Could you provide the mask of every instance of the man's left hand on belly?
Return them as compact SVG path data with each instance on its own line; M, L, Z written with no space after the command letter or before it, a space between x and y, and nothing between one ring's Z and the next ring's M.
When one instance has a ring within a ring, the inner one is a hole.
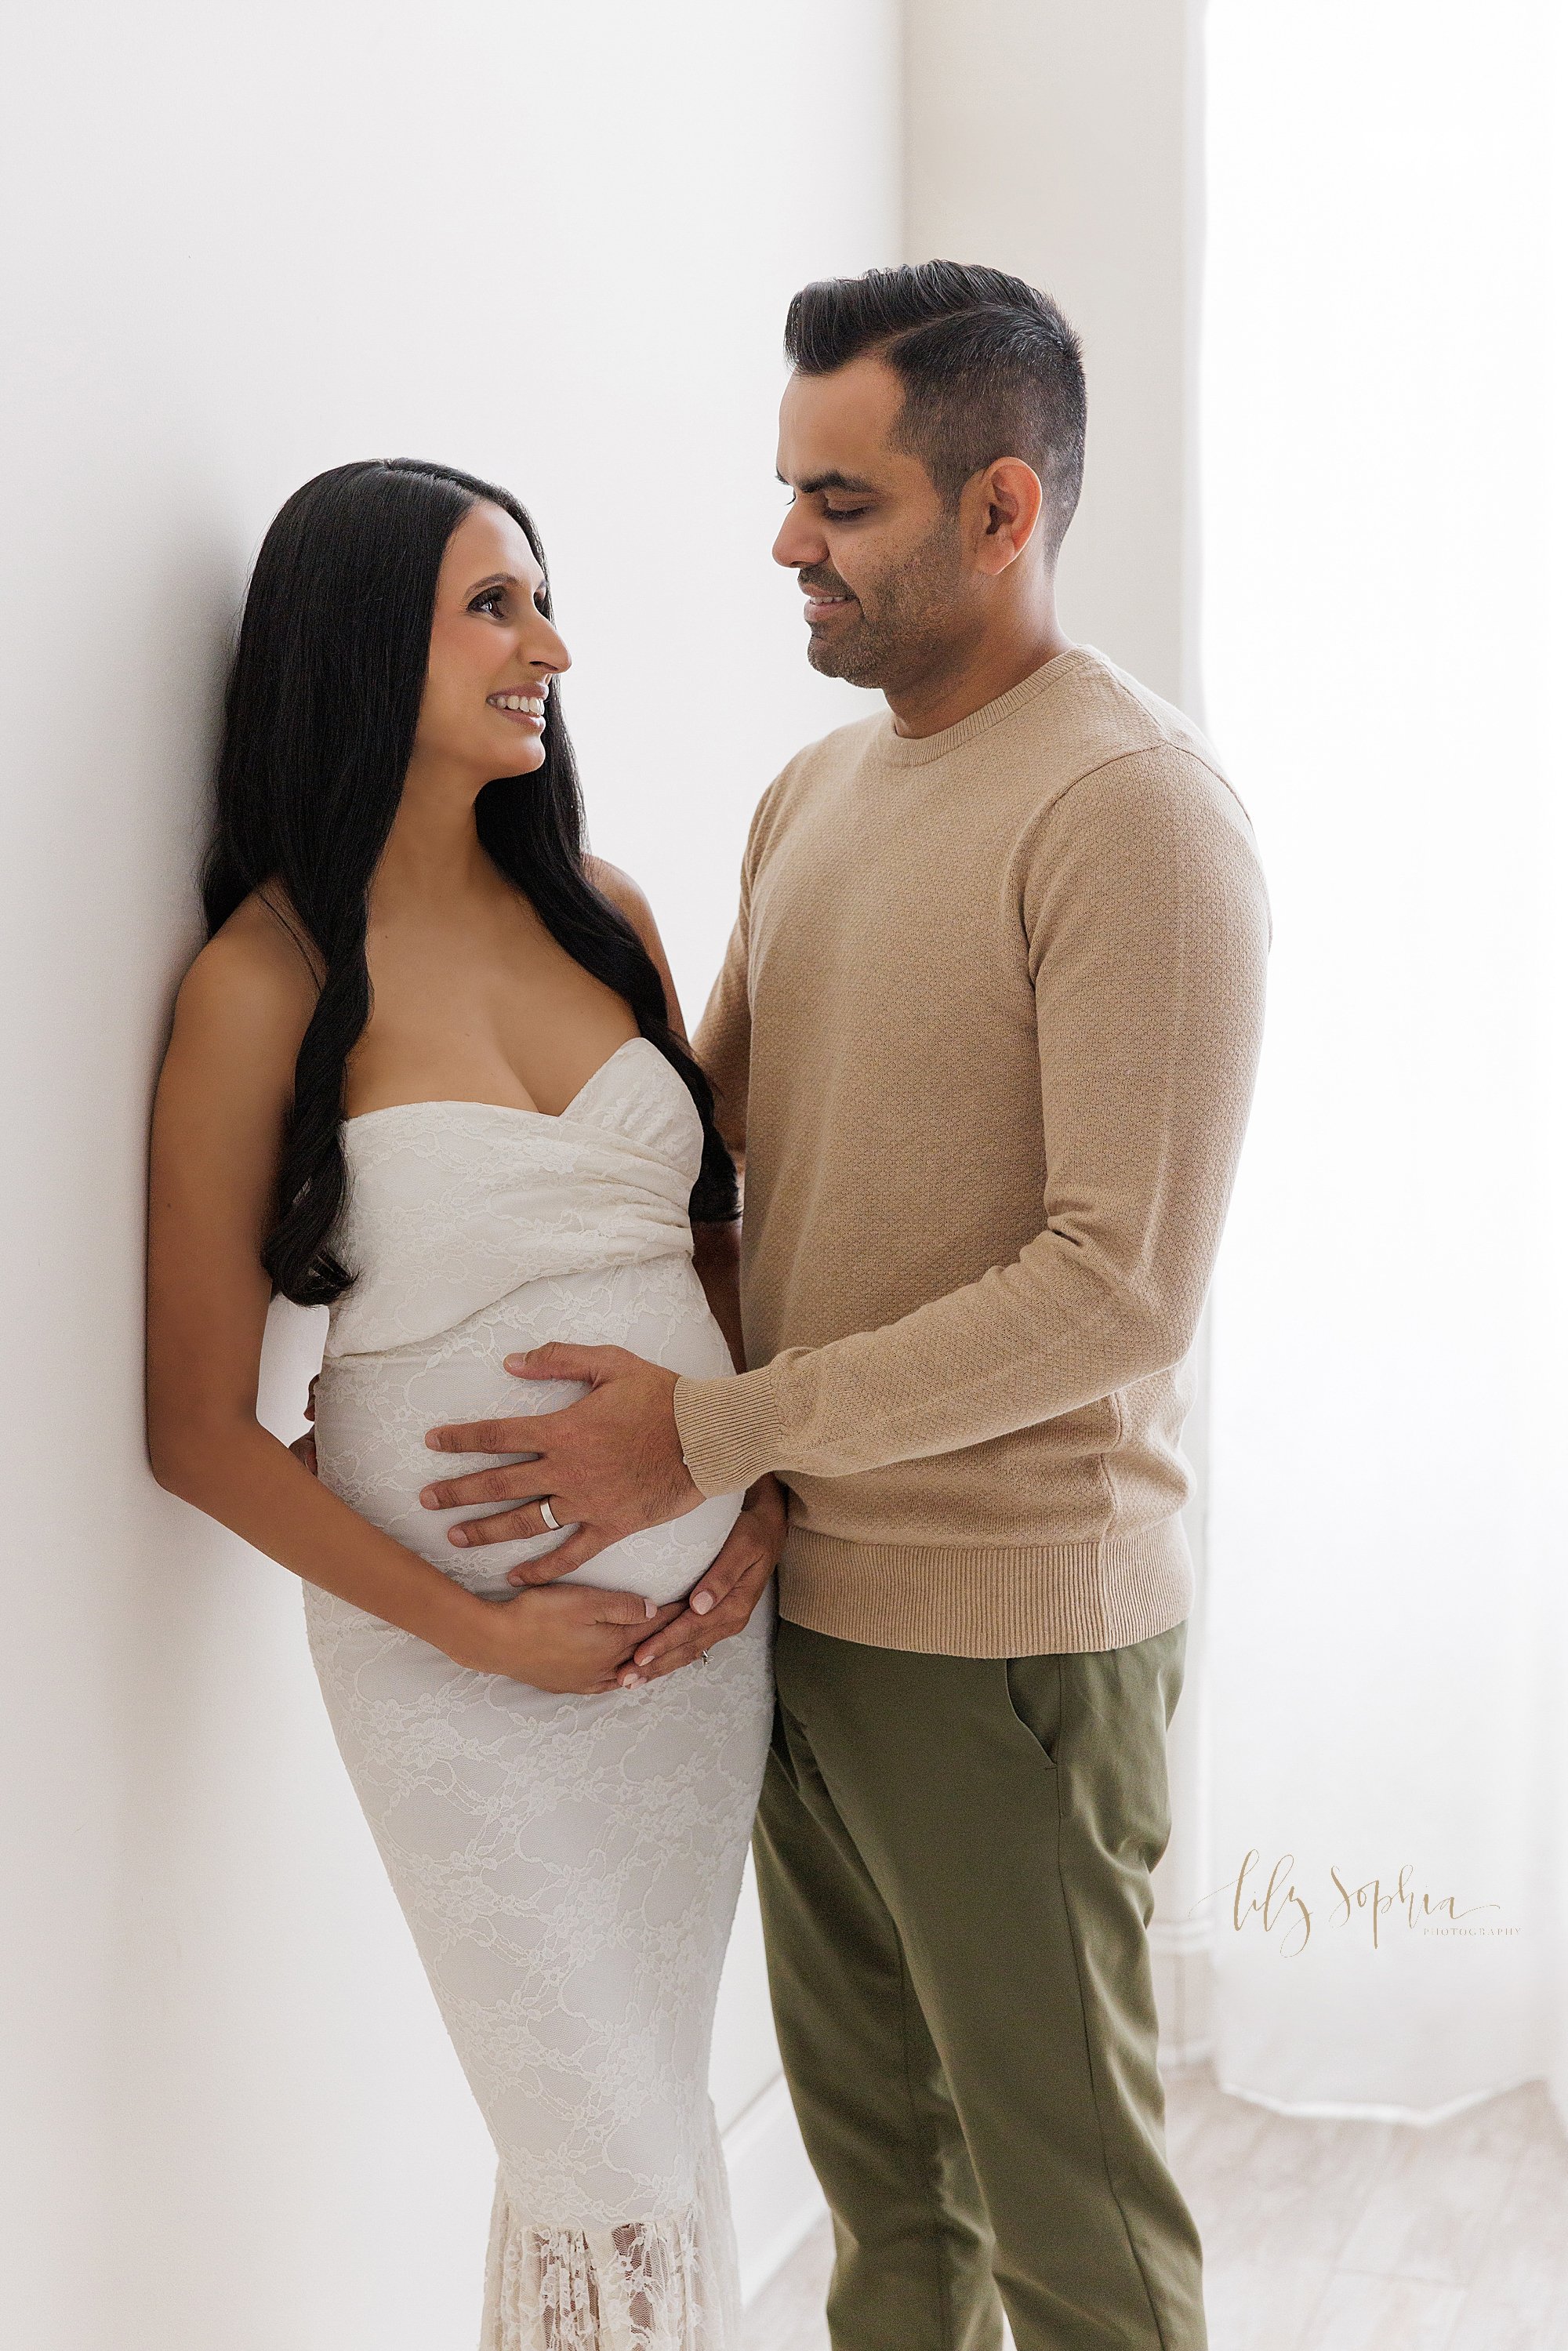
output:
M427 1509L450 1509L509 1501L518 1504L450 1528L447 1539L462 1548L537 1538L560 1525L575 1529L554 1551L509 1571L508 1581L520 1585L551 1582L632 1533L686 1514L705 1499L685 1468L673 1409L676 1374L620 1348L552 1343L505 1360L505 1369L523 1378L588 1383L590 1392L559 1412L435 1427L425 1435L428 1447L452 1452L531 1455L526 1461L470 1473L426 1487L420 1499Z

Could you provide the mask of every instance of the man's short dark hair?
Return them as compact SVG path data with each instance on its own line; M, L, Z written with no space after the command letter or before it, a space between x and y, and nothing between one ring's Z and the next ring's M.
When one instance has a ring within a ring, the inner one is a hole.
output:
M1079 340L1053 300L1019 278L988 266L935 261L811 283L789 304L785 330L785 355L802 375L828 374L867 352L880 357L903 381L905 397L895 438L924 462L939 493L952 506L973 475L1003 455L1021 457L1040 475L1046 495L1046 542L1053 554L1076 507L1082 480L1086 409L1084 373Z

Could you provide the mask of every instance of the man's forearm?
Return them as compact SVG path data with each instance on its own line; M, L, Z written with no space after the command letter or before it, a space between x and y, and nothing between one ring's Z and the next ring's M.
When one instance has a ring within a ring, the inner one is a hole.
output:
M1013 1261L874 1332L856 1333L815 1348L784 1350L767 1365L737 1381L678 1381L673 1402L685 1464L700 1490L715 1495L748 1485L766 1470L840 1477L978 1444L1069 1412L1180 1360L1191 1343L1203 1301L1210 1250L1199 1249L1169 1291L1145 1287L1101 1265L1071 1236L1047 1231Z

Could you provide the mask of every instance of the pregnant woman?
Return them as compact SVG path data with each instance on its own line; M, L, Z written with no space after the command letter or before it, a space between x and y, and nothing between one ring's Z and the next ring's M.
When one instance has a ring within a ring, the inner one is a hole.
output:
M626 878L584 854L574 763L551 687L569 657L552 624L538 536L509 494L445 468L402 461L342 466L310 482L282 508L257 559L230 684L205 896L209 939L183 983L153 1117L148 1426L158 1479L301 1576L308 1643L338 1742L498 2155L480 2351L734 2351L738 2323L735 2251L706 2074L715 1999L764 1762L771 1711L769 1575L783 1536L782 1498L770 1480L634 1536L553 1577L549 1553L567 1538L542 1495L517 1540L465 1551L447 1531L465 1513L423 1509L428 1428L516 1410L505 1357L552 1339L613 1343L685 1374L723 1375L740 1356L733 1246L737 1186L646 904ZM255 1417L262 1326L274 1294L330 1309L315 1413L318 1477ZM541 1409L582 1393L555 1383Z

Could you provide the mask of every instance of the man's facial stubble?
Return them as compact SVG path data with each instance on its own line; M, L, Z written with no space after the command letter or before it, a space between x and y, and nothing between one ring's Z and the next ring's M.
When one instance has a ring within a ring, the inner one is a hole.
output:
M852 594L857 598L853 614L840 623L813 627L808 643L808 660L820 672L861 686L896 691L949 667L958 641L966 636L956 514L945 509L911 553L855 591L830 566L817 565L800 570L800 583L825 595Z

